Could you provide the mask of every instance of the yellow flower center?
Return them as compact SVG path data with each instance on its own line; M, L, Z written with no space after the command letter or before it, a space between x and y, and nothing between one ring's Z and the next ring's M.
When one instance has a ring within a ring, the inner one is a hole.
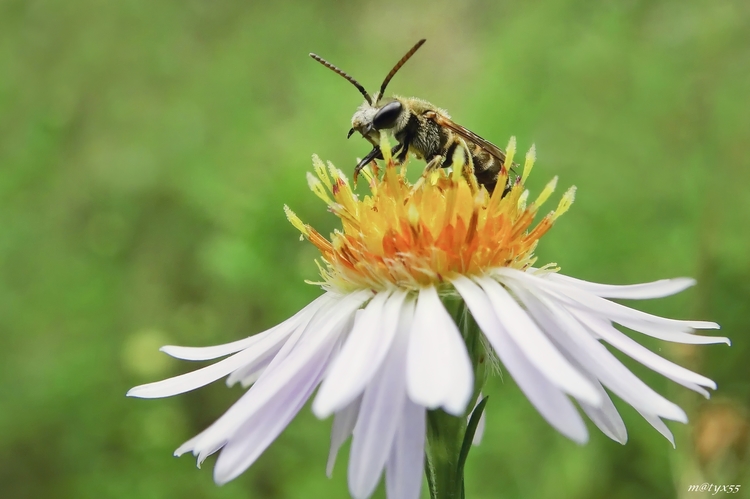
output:
M324 286L344 292L360 289L384 290L395 287L413 289L428 285L439 285L457 274L469 276L485 274L494 268L505 267L524 269L536 262L533 253L539 239L570 206L574 198L574 186L566 192L556 210L545 216L532 228L534 215L555 189L557 178L553 179L534 202L527 204L528 191L523 187L535 161L534 147L527 153L522 175L514 180L509 191L503 193L515 150L515 138L510 139L505 163L498 177L497 186L491 195L482 187L478 187L470 170L447 172L442 168L413 185L405 177L405 165L398 169L389 154L384 154L385 172L380 180L378 168L362 170L369 183L370 194L361 199L353 192L344 174L329 163L327 168L317 156L313 157L315 176L308 174L310 187L342 221L342 230L335 230L328 240L310 226L304 223L285 205L286 217L321 251L323 264L319 264ZM383 152L391 149L384 134L381 140Z

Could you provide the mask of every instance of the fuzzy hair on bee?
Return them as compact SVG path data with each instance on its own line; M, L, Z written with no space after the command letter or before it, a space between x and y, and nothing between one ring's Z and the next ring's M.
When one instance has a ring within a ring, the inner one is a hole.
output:
M453 121L447 112L422 99L396 96L384 98L384 92L389 82L398 71L427 40L422 39L413 46L396 64L386 77L377 93L372 97L357 80L316 54L310 53L311 57L353 84L365 98L365 102L358 107L351 120L352 126L346 138L357 132L372 144L373 148L356 166L354 171L355 179L360 170L375 159L383 159L380 143L380 131L386 131L393 135L397 143L390 152L397 162L403 163L409 154L427 162L424 175L438 168L451 167L459 149L465 151L463 165L455 165L454 168L472 169L477 182L492 194L505 165L506 153L495 145ZM508 182L504 188L508 191L511 179L506 175Z

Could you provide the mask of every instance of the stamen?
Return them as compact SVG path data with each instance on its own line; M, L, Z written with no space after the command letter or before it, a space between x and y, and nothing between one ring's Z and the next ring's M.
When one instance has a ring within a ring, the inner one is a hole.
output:
M506 149L506 156L505 160L503 164L503 169L507 172L510 168L513 162L513 158L515 154L516 150L516 137L512 136L510 139Z
M410 204L408 212L408 221L412 228L417 229L419 225L419 221L420 217L419 212L414 204Z
M321 180L328 190L332 190L332 185L330 180L326 172L326 168L324 164L317 154L313 154L312 158L313 162L313 167L316 174L320 180Z
M566 192L561 199L556 210L554 212L552 216L552 220L555 220L568 211L575 199L576 187L572 185Z
M453 182L458 182L462 174L462 166L465 162L465 158L464 151L466 146L464 141L461 139L461 146L457 147L456 148L451 159L452 159L453 170L451 178Z
M304 236L309 238L310 232L309 234L308 226L302 222L302 220L286 205L284 205L284 210L287 218L291 224L301 232Z
M524 190L524 191L519 198L517 203L519 212L520 211L522 211L526 209L527 201L529 196L529 192L528 190Z
M534 202L533 202L532 206L537 208L544 204L554 191L557 184L558 178L556 175L546 186Z
M386 165L390 165L392 162L390 142L388 139L387 133L382 129L380 132L380 148Z
M525 182L535 162L534 146L526 154L523 173L506 192L499 182L492 195L477 186L467 148L463 145L453 153L453 172L436 169L423 173L414 186L407 180L403 166L397 168L391 155L390 138L381 130L379 143L383 152L385 171L380 179L373 163L362 170L370 185L370 194L360 199L353 191L344 173L330 164L326 167L316 155L313 160L316 175L307 175L311 190L328 205L331 212L341 219L341 229L335 231L327 238L305 224L285 205L285 213L292 224L321 251L320 274L326 288L342 292L364 289L384 290L396 287L415 290L426 285L442 286L455 275L480 276L504 266L524 270L536 262L534 252L539 240L569 208L574 198L574 188L567 191L555 210L534 225L534 219L539 207L553 194L558 178L548 183L534 202L530 204ZM515 139L510 139L505 165L511 165L515 152Z
M533 143L531 147L525 157L525 159L521 181L521 183L525 184L528 177L532 170L535 163L536 157L536 153L535 146Z
M307 177L308 185L312 192L318 197L325 202L330 206L334 205L335 203L328 195L328 193L325 189L322 182L311 173L307 171Z

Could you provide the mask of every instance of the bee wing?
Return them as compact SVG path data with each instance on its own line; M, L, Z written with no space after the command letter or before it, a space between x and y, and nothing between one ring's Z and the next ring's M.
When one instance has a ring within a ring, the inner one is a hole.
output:
M497 146L479 136L470 130L454 122L450 119L432 111L423 114L426 118L431 119L438 125L448 128L468 142L475 144L499 161L501 166L505 161L506 155L504 151Z

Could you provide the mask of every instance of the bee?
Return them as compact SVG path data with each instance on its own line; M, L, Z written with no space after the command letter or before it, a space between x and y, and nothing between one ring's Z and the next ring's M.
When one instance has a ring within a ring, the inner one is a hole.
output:
M415 44L396 64L386 76L378 92L372 97L357 80L316 54L310 53L311 57L353 84L366 100L356 111L352 118L352 126L348 133L347 138L358 132L373 145L373 149L355 166L354 179L363 168L375 159L383 159L380 143L380 130L389 131L397 141L391 152L392 157L402 164L409 154L426 161L425 174L434 170L452 166L455 154L460 147L469 154L471 162L466 161L462 168L472 164L477 183L485 187L490 194L495 189L499 175L504 166L506 155L503 150L464 127L452 121L447 112L422 99L396 96L383 98L387 85L400 69L427 40L423 39ZM506 175L508 182L505 187L506 192L510 187L510 178Z

